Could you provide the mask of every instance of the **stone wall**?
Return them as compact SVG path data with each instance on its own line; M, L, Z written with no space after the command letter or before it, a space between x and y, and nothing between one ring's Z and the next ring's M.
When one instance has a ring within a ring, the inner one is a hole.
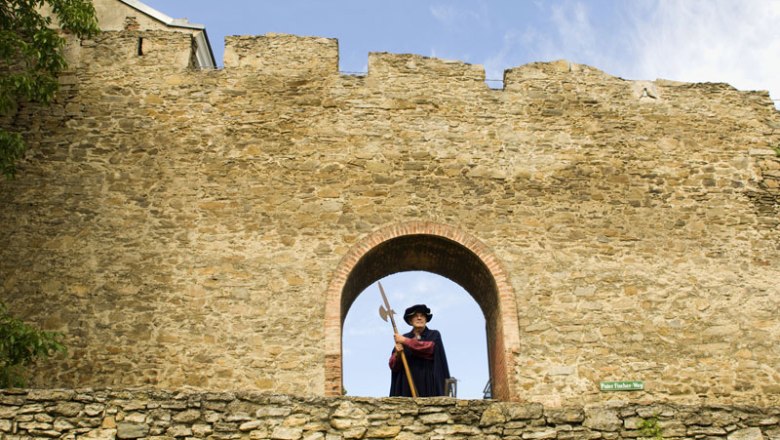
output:
M183 438L304 440L389 439L409 440L416 439L630 439L641 438L733 440L780 440L780 408L766 408L719 406L645 405L617 401L582 407L547 408L539 404L503 403L485 400L466 401L447 398L410 399L406 398L363 399L359 398L305 398L249 392L219 393L84 389L80 390L7 390L0 393L0 435L7 440L37 438L84 439L164 439Z
M22 131L31 148L16 180L0 182L0 296L20 317L65 334L69 355L36 368L32 384L39 387L192 387L205 390L240 389L318 396L337 388L341 323L351 301L333 279L372 281L407 267L428 267L445 274L446 250L479 249L493 260L476 286L495 286L495 294L472 291L486 315L516 325L492 332L494 375L506 375L506 398L557 407L610 400L598 387L600 381L645 378L646 390L625 398L658 402L766 405L780 404L780 286L780 184L780 115L765 92L741 92L723 84L628 81L569 62L536 63L507 70L503 90L489 89L481 67L411 55L370 54L367 76L341 75L337 70L338 50L334 40L280 35L228 38L224 71L191 71L191 36L158 32L106 32L95 40L71 44L72 70L61 78L61 95L50 109L27 105L0 123ZM449 248L430 254L410 244L395 253L412 256L356 275L367 236L419 222L453 232ZM333 337L336 357L328 357L322 341ZM326 315L327 304L341 304Z

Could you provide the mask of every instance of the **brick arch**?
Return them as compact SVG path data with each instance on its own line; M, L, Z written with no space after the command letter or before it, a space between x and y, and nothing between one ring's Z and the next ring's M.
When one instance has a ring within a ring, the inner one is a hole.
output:
M500 400L517 400L514 378L514 356L519 346L519 335L515 295L503 266L489 248L476 238L455 227L429 222L412 222L393 225L378 230L361 240L350 249L337 266L326 293L325 328L325 396L336 396L342 393L342 329L347 312L358 295L375 281L397 272L417 270L432 272L446 277L460 285L473 297L481 309L486 321L490 375L493 385L493 397Z

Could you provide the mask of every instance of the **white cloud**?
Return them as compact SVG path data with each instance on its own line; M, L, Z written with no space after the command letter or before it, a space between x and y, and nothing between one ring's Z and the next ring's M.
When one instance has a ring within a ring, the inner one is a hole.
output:
M629 26L633 28L632 39L634 57L632 65L626 70L632 78L650 79L662 78L690 82L726 82L741 90L770 90L773 99L780 99L780 0L691 0L685 1L653 0L649 9L629 11Z
M586 50L591 51L594 46L594 37L595 33L590 21L590 18L586 8L581 2L567 2L561 5L555 5L552 9L552 21L556 25L561 38L563 47L579 50Z
M554 32L546 34L539 45L539 54L542 60L552 60L561 59L590 65L611 74L615 74L621 61L616 54L622 43L622 34L631 29L616 29L607 24L609 20L602 20L594 22L596 15L605 11L589 9L594 4L580 1L565 1L550 8L550 19L554 26ZM636 2L620 2L626 7L631 7Z
M554 27L546 32L535 32L533 43L537 59L550 60L562 58L591 65L613 75L634 79L655 79L660 78L688 82L725 82L741 90L769 90L774 99L780 99L780 0L637 0L629 2L615 2L612 20L596 19L603 11L588 9L589 3L568 1L549 7L549 18Z
M433 5L430 7L430 11L433 17L440 23L446 26L452 26L455 22L459 14L457 9L450 5Z
M446 27L453 28L462 28L465 26L472 26L476 24L484 26L486 24L486 14L484 14L484 4L482 5L481 12L466 8L460 8L447 4L431 5L429 9L431 14L437 22Z

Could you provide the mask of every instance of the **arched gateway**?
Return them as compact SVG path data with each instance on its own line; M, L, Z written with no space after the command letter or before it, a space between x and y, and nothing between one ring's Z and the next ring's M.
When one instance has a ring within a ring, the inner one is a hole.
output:
M340 262L328 287L325 318L325 394L329 396L341 395L342 386L342 366L341 333L347 312L358 295L371 284L384 277L398 272L419 270L439 274L461 285L478 303L486 319L490 376L493 387L493 397L502 400L515 400L516 388L512 386L514 370L513 363L519 339L515 296L502 266L487 246L475 238L454 227L428 222L416 222L395 225L378 230L355 245Z

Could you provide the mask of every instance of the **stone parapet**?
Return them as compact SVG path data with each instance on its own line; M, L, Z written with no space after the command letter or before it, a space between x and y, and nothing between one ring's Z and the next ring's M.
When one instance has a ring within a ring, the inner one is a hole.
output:
M100 70L127 69L127 74L133 74L134 69L146 71L150 68L168 70L181 70L191 68L194 64L195 41L190 34L164 31L118 31L102 32L92 39L78 42L70 40L66 48L66 54L70 67L84 69L91 71Z
M330 76L338 74L338 41L332 38L310 37L280 34L268 34L264 36L226 36L225 45L224 65L226 69L250 69L260 74L286 76Z
M447 78L465 83L474 82L485 82L485 76L484 67L457 61L452 61L411 54L369 53L368 73L369 77L399 80L414 78L433 80Z
M168 439L181 438L306 440L379 439L611 439L663 438L668 440L702 438L713 440L768 440L780 438L780 407L645 405L615 401L596 406L551 408L539 404L507 403L485 400L464 401L447 398L410 399L406 398L309 398L249 392L201 392L150 390L82 390L0 390L0 437L9 440L40 438L78 439Z
M767 91L739 91L726 84L718 83L691 84L660 79L632 81L612 76L596 68L563 60L551 62L536 62L507 69L503 79L504 103L491 96L496 105L528 105L527 111L540 110L543 116L557 116L575 110L588 112L610 110L617 106L640 104L663 104L667 106L689 107L692 112L714 105L721 111L725 94L729 96L728 105L747 100L759 102L768 109L775 109ZM368 70L365 81L358 82L369 90L380 89L387 95L407 95L410 101L400 100L400 109L414 109L450 96L464 98L470 94L487 92L484 66L417 55L376 52L368 54ZM268 33L262 36L228 36L225 40L224 71L228 73L267 75L282 78L294 77L300 80L319 81L338 77L339 57L338 41L334 38L308 37L285 34ZM145 30L141 31L104 31L92 40L70 41L66 50L70 66L92 71L128 67L123 74L130 75L153 68L162 71L189 69L194 66L196 43L191 35L174 32ZM353 87L352 80L343 77L344 84L335 84L336 90L345 85ZM445 88L446 94L429 94L438 88Z

